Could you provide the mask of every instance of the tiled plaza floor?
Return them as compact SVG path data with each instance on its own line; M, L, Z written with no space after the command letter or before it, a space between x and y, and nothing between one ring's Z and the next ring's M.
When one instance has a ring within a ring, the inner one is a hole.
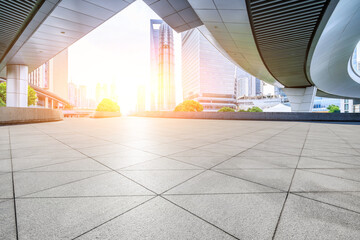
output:
M277 122L129 118L109 119L70 119L60 122L6 126L0 127L0 239L113 239L341 239L360 239L360 126L356 124L340 124L297 122Z

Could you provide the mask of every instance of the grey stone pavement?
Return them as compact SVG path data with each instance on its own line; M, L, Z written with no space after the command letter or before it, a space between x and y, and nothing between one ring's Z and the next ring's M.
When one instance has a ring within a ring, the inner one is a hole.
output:
M140 118L123 117L111 119L69 119L59 122L5 126L0 126L0 239L217 239L360 239L360 126L355 124L294 122L199 120Z

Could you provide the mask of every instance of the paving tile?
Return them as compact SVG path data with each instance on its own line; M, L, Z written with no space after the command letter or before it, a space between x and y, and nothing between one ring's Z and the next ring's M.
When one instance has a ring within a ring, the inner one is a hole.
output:
M296 195L300 195L309 198L323 202L337 206L355 211L359 213L360 215L360 192L317 192L315 193L296 193Z
M143 163L141 163L122 169L123 170L166 170L185 169L200 169L202 168L196 166L184 163L174 160L164 157L160 158L159 158L147 161Z
M315 150L307 149L303 149L302 154L302 156L309 157L327 156L331 157L335 157L350 156L354 156L350 151L347 153L334 152L326 151Z
M227 156L229 157L230 155L222 153L216 152L211 152L207 150L196 149L192 149L190 150L184 151L170 155L168 156L171 157L196 157L219 156Z
M238 156L255 157L265 157L263 156L272 157L291 157L296 155L294 155L281 153L279 152L274 152L267 150L261 150L252 148L238 155Z
M12 198L13 196L12 178L12 174L10 173L0 173L0 198Z
M209 168L213 167L218 164L230 158L231 157L226 155L220 156L178 156L171 155L170 158L175 159L180 161L198 166L204 168Z
M16 199L19 239L71 239L113 218L138 205L151 198L148 196L132 196L130 197L108 197L86 198L46 198Z
M302 191L306 192L311 191L360 191L360 182L351 181L351 180L342 179L337 177L329 176L302 170L296 170L291 189L291 191Z
M4 160L0 160L0 172L11 172L11 159L2 159Z
M141 150L145 151L159 155L165 156L188 150L191 149L190 147L173 144L169 143L171 144L165 143L167 144L163 144L151 146L142 147Z
M119 171L123 174L136 182L141 184L151 190L159 194L194 176L203 170L154 170L148 171L142 170L144 171Z
M176 195L166 196L164 197L189 211L224 230L240 239L271 239L277 223L286 194L284 193L272 193L270 194L237 194L215 195Z
M306 169L306 170L311 172L323 174L331 176L333 176L350 180L352 180L360 182L360 169Z
M274 152L278 153L282 153L292 155L296 155L294 156L300 155L300 154L302 150L302 144L297 144L297 147L290 147L278 145L277 143L270 144L266 143L263 143L256 146L252 148L255 149L266 151Z
M55 172L64 171L109 171L110 169L97 162L90 158L82 158L84 159L72 160L64 162L56 163L50 165L22 170L23 171L36 171L34 172L49 171Z
M27 195L27 197L58 197L93 196L109 196L132 195L153 195L153 193L139 185L115 172L108 173L95 176L64 185L45 190L32 194Z
M13 166L13 170L16 171L25 170L39 167L48 166L54 164L63 163L75 160L83 159L86 157L83 155L79 155L70 157L66 156L63 156L63 158L60 154L56 156L49 156L45 155L39 156L24 157L18 158L13 158L12 160Z
M294 169L256 169L238 170L234 170L228 169L230 170L217 170L215 171L220 172L243 179L262 184L271 187L285 191L288 191L294 171Z
M295 168L297 164L299 157L295 156L285 156L287 157L281 156L282 157L274 156L258 156L254 157L242 156L240 157L234 157L214 167L214 169L224 169L247 168Z
M360 214L345 210L325 204L290 194L285 205L275 237L275 239L355 239L360 239Z
M278 192L280 191L269 187L264 186L237 178L229 176L219 173L211 171L207 171L170 190L165 194L195 194L218 193L244 193L267 192Z
M82 171L80 172L18 172L14 173L15 190L16 196L22 196L28 194L33 193L61 185L80 180L86 178L106 173L107 172L94 171L90 171L86 172Z
M359 165L360 163L360 157L356 156L323 156L316 156L316 159L326 160L340 162L351 164Z
M105 145L82 148L78 149L78 151L85 154L86 155L91 157L104 155L108 154L115 153L127 150L130 150L130 148L116 144L105 144Z
M13 239L17 239L16 236L15 216L14 211L14 204L13 200L7 200L5 201L0 201L0 220L1 218L0 225L0 239L9 239L9 240Z
M0 160L9 159L11 157L10 152L10 150L8 149L4 150L0 150Z
M158 158L160 157L158 155L150 154L145 153L145 154L141 156L141 155L136 156L130 155L129 156L125 155L116 155L110 154L101 156L97 156L93 157L92 158L109 167L112 169L119 169L132 166L133 165L141 163Z
M333 160L326 160L314 158L305 157L301 157L299 163L298 168L360 168L360 161L358 165L352 164L339 162L335 157Z
M203 150L216 153L224 154L232 156L236 155L246 150L248 148L244 148L235 146L231 146L223 144L215 143L216 144L212 144L197 148L200 150Z
M80 237L80 239L137 239L156 239L160 240L177 239L235 239L224 232L189 213L182 209L159 197L157 197L142 205L107 223L95 229Z

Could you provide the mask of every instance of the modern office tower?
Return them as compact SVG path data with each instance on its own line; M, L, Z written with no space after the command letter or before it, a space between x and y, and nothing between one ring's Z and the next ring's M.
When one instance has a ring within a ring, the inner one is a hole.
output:
M235 68L236 84L236 94L237 98L240 97L249 97L256 96L256 78L250 74L246 72L242 69L238 67Z
M139 112L143 112L145 111L146 103L146 89L144 85L139 85L137 91L137 98L136 111Z
M77 107L79 105L79 101L77 85L71 82L68 85L68 92L69 98L69 102L72 106Z
M79 100L79 106L77 107L84 108L88 108L89 102L88 104L87 93L87 87L84 85L80 85L78 88L79 94L78 92Z
M314 101L314 105L312 111L315 112L328 112L328 111L327 107L330 105L335 105L339 107L341 113L349 113L353 112L354 109L353 104L353 100L349 99L339 99L329 98L319 97L315 97Z
M151 82L151 110L174 110L176 103L175 81L174 74L174 47L173 30L165 23L161 20L150 20L150 35L151 67L151 73L152 77Z
M197 29L192 29L182 34L182 75L183 95L185 99L193 99L199 101L204 107L204 111L216 111L225 106L233 108L236 108L236 100L235 65L222 55Z
M64 99L69 100L68 89L68 50L66 49L61 52L53 58L36 69L30 73L28 78L30 83L37 86L50 91L54 93L60 97Z

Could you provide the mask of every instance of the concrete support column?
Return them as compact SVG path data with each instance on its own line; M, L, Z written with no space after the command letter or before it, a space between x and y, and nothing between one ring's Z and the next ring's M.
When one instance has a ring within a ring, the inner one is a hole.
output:
M54 101L55 100L51 99L51 109L54 109Z
M45 96L44 102L44 106L45 108L49 108L49 100L47 96Z
M312 86L313 87L299 88L284 88L283 90L287 96L290 103L291 108L292 112L311 112L313 107L314 99L317 89L316 87Z
M6 103L7 107L27 107L28 105L28 66L24 65L7 65L7 84L6 82L7 88L6 92L7 96L6 99Z

